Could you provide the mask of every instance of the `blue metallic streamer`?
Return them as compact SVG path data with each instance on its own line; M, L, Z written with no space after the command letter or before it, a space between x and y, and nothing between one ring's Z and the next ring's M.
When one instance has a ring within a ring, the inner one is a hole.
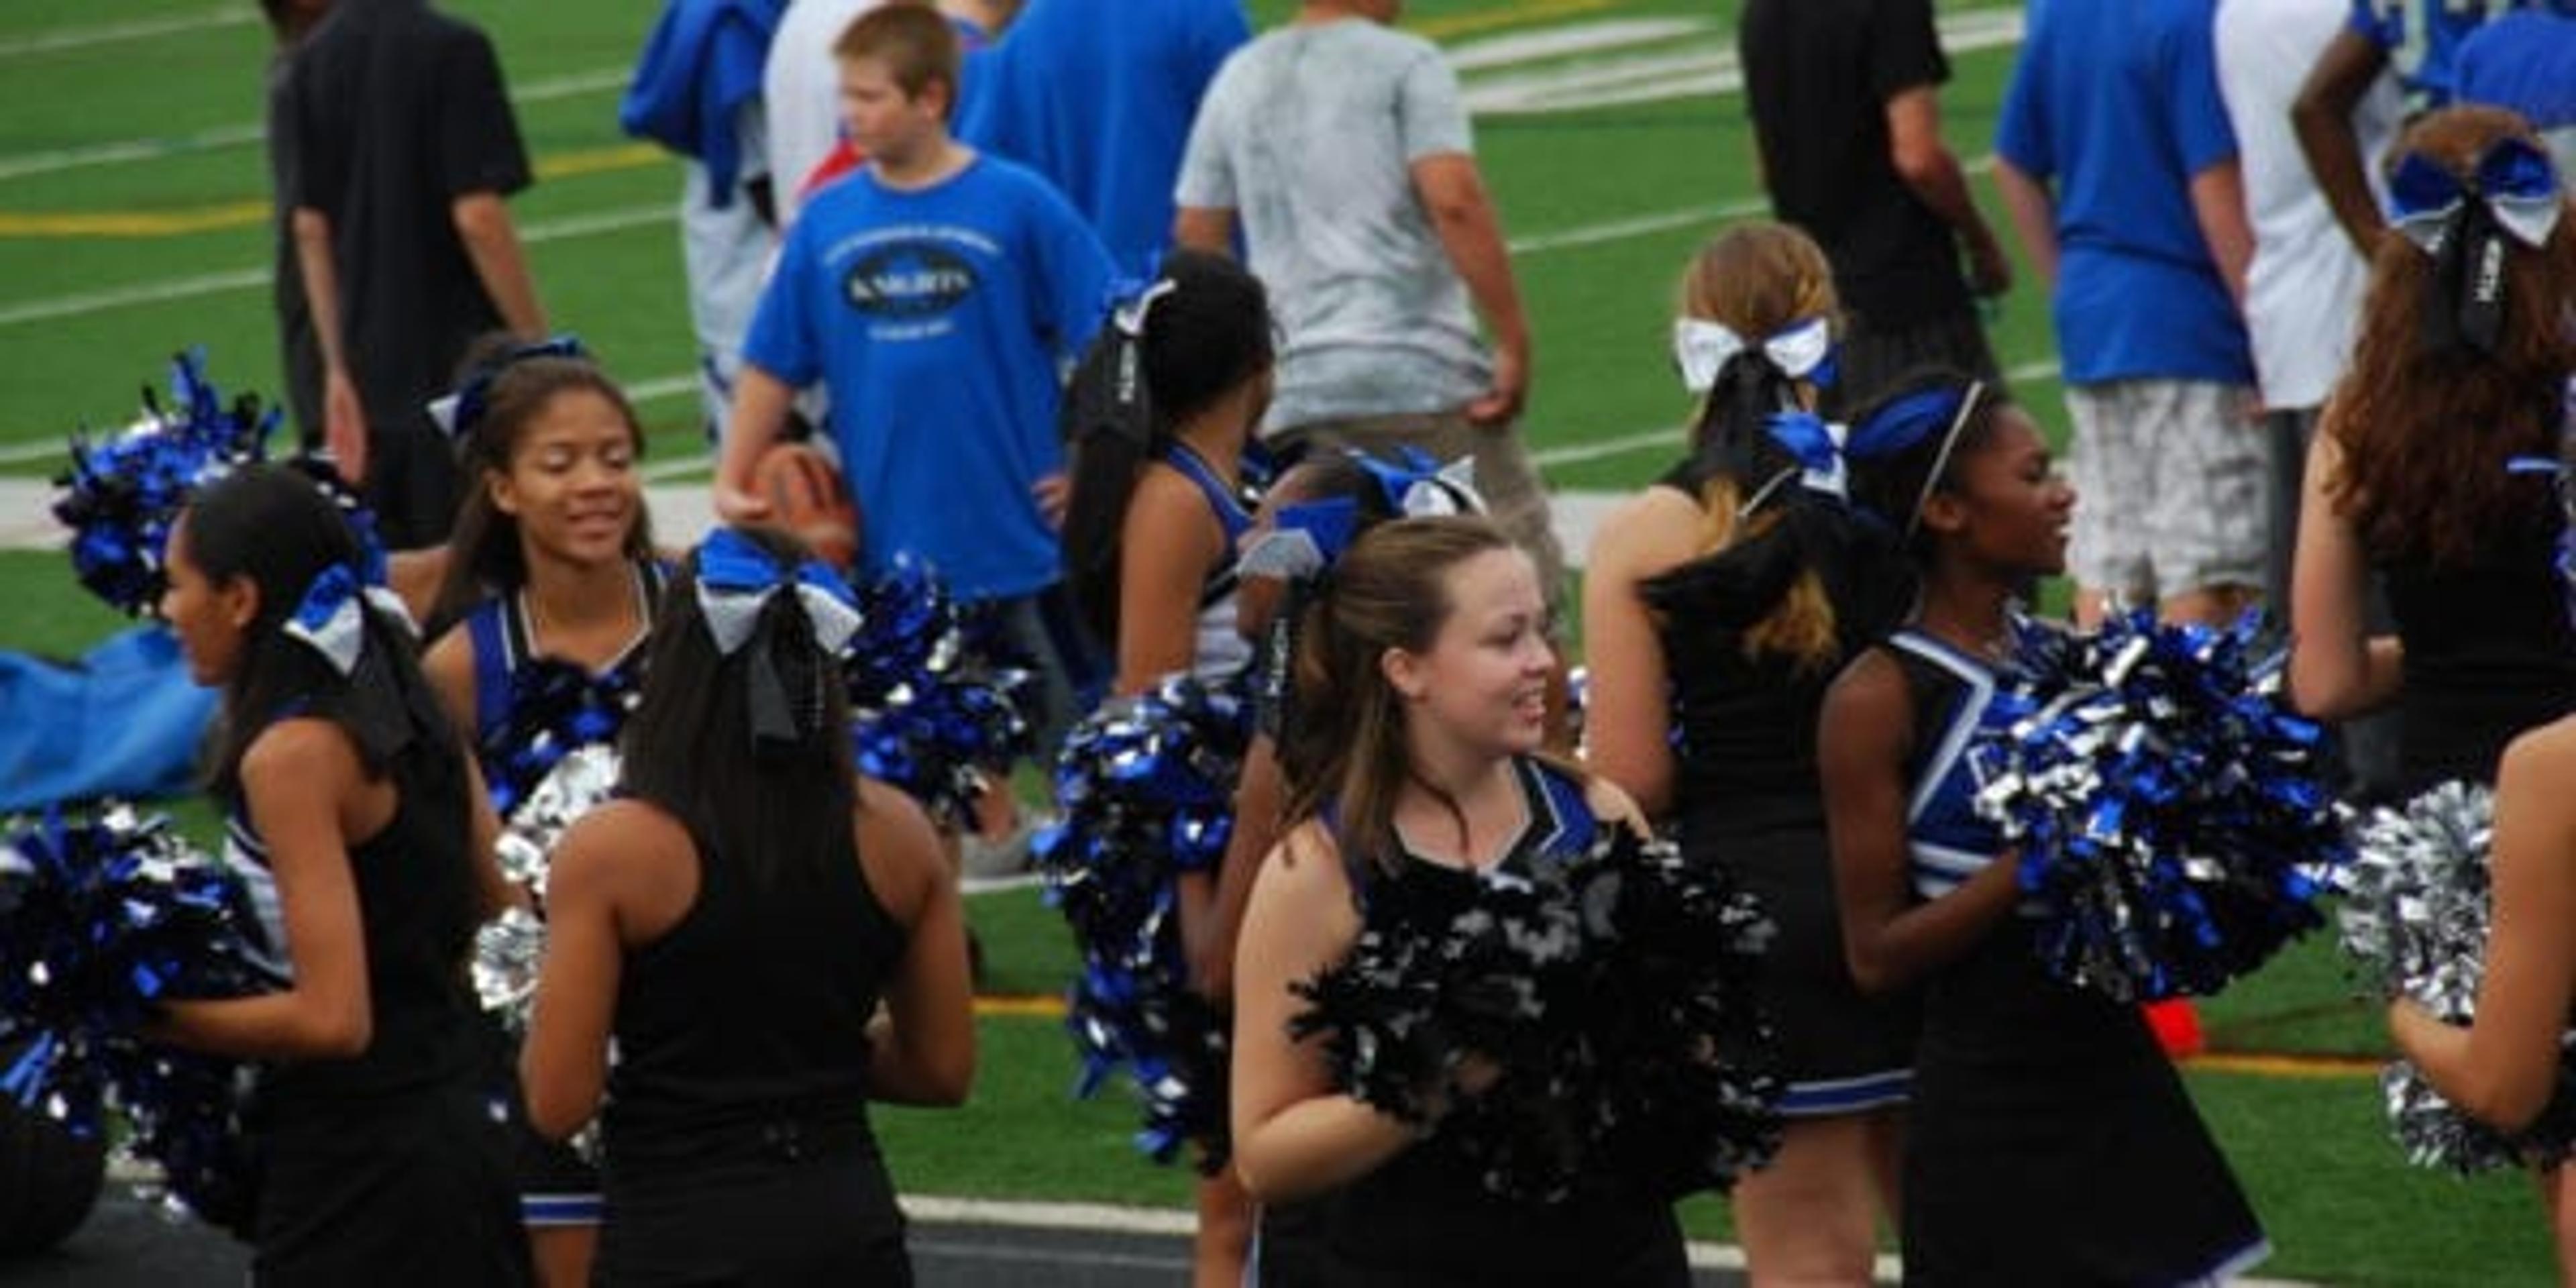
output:
M2111 617L2097 633L2074 633L2024 619L2015 624L2016 649L1970 753L1980 785L1978 807L2020 851L2020 887L2039 910L2034 944L2049 972L2068 982L2125 1002L2210 994L2257 967L2286 942L2323 924L2319 901L2350 854L2343 808L2324 786L2320 726L2290 711L2280 694L2285 658L2259 646L2252 615L2229 627L2158 623L2148 610Z

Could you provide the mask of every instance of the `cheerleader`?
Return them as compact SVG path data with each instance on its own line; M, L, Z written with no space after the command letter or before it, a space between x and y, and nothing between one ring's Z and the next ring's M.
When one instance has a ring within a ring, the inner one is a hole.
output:
M859 624L853 598L834 572L779 533L718 529L675 576L652 635L644 695L624 731L621 797L576 820L558 846L548 878L548 941L521 1070L531 1123L560 1140L601 1113L605 1209L595 1282L605 1284L910 1283L901 1216L870 1128L866 1101L954 1106L967 1095L974 1055L961 902L928 819L902 794L853 775L846 698L836 656Z
M181 1046L264 1061L247 1118L264 1171L254 1221L253 1283L265 1285L529 1283L528 1249L513 1205L505 1143L490 1113L476 1004L464 972L476 925L508 897L490 857L491 820L471 763L419 671L408 633L361 584L362 548L334 506L304 477L279 467L246 466L197 494L170 542L163 607L199 680L225 690L213 791L229 813L228 836L288 985L256 998L170 1004L161 1037Z
M2398 221L2376 253L2352 368L2328 405L2307 462L2295 564L2289 691L2305 713L2338 720L2394 701L2399 712L2399 778L2409 796L2450 779L2492 783L2499 754L2514 735L2576 710L2576 649L2553 561L2564 523L2546 474L2514 469L2516 458L2555 459L2575 352L2565 330L2576 305L2576 243L2548 154L2520 118L2499 109L2462 107L2430 114L2407 129L2389 172ZM2364 628L2365 584L2371 571L2384 577L2397 634L2372 638Z
M433 412L455 440L470 488L461 502L431 620L454 624L429 648L423 666L452 723L468 731L496 808L504 813L526 800L551 760L530 754L542 738L557 756L587 744L612 744L633 695L663 573L653 556L638 462L643 433L622 392L567 338L529 346L506 338L469 364L467 380ZM600 1210L597 1172L570 1150L521 1135L517 1154L522 1210L542 1282L559 1288L587 1284Z
M1555 666L1539 579L1532 561L1483 519L1434 518L1384 525L1356 541L1301 627L1297 666L1302 703L1282 753L1290 790L1290 831L1258 873L1237 956L1233 1131L1236 1165L1247 1188L1264 1203L1313 1199L1326 1282L1344 1284L1688 1283L1681 1239L1668 1202L1604 1180L1553 1206L1497 1198L1435 1125L1429 1134L1336 1088L1319 1035L1294 1040L1287 1025L1300 1005L1289 986L1316 976L1351 952L1372 890L1387 882L1462 882L1543 863L1601 826L1636 826L1634 808L1619 791L1537 758L1548 723L1547 686ZM1469 1061L1459 1078L1471 1092L1513 1072Z
M2555 562L2566 525L2546 473L2515 469L2515 460L2557 456L2575 357L2565 330L2576 305L2576 238L2568 230L2566 195L2547 152L2522 118L2498 108L2458 107L2430 114L2408 127L2389 165L2393 228L2377 249L2351 371L2328 405L2307 465L2295 566L2290 692L2305 712L2335 719L2394 704L2401 790L2409 797L2449 780L2495 783L2502 751L2517 735L2576 711L2576 634L2563 607ZM2558 1166L2538 1176L2566 1267L2576 1242L2576 1183ZM2374 570L2385 579L2396 635L2369 637L2363 622L2364 585ZM2429 1037L2426 1025L2395 1019L2400 1036Z
M2251 1212L2142 1014L2045 975L2017 909L2016 860L1971 805L1976 785L1964 753L1994 688L2013 600L2032 579L2061 572L2074 495L2056 473L2035 424L1976 383L1912 380L1864 419L1900 447L1856 483L1857 498L1900 528L1923 582L1917 609L1903 629L1854 660L1828 691L1819 736L1820 768L1848 962L1860 987L1874 992L1922 982L1924 1009L1904 1142L1901 1237L1908 1284L2171 1284L2215 1281L2247 1268L2268 1250Z
M1585 621L1591 680L1586 726L1589 764L1653 812L1676 818L1685 852L1700 862L1729 864L1780 928L1761 978L1788 1088L1780 1107L1787 1124L1778 1156L1739 1182L1731 1202L1755 1274L1795 1282L1865 1282L1871 1272L1878 1212L1895 1210L1902 1119L1916 1017L1910 1000L1861 997L1845 966L1813 746L1824 691L1845 660L1884 633L1904 610L1910 578L1883 525L1849 512L1837 463L1813 472L1765 424L1783 410L1811 410L1831 373L1836 302L1827 259L1802 232L1756 222L1729 230L1696 255L1684 278L1674 352L1686 389L1702 399L1687 458L1604 521L1587 567Z
M1063 540L1069 589L1087 630L1115 659L1114 693L1142 693L1170 674L1185 673L1212 684L1233 683L1247 670L1253 648L1238 626L1236 545L1253 523L1243 465L1273 384L1273 324L1259 279L1226 257L1183 251L1168 256L1156 281L1114 319L1119 341L1133 346L1146 397L1127 414L1096 421L1078 448ZM1194 1281L1204 1288L1240 1284L1251 1225L1250 1204L1228 1173L1221 1172L1198 1185ZM1219 873L1195 872L1176 876L1184 935L1194 943L1223 934L1207 924L1218 912Z

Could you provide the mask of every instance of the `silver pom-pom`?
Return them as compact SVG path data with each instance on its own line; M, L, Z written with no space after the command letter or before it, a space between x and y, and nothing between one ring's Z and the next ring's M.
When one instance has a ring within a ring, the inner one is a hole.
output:
M619 755L611 744L591 744L567 753L512 813L494 850L504 876L540 895L544 889L552 851L572 822L613 794L621 768Z
M478 931L472 970L474 985L485 1010L500 1013L513 1033L524 1033L543 954L545 924L525 909L512 906Z
M613 794L622 765L613 746L592 743L567 753L513 812L494 848L504 878L530 891L537 911L509 908L478 932L473 961L473 982L485 1010L499 1013L512 1033L524 1033L544 947L542 900L553 850L572 823Z
M2341 882L2344 899L2338 914L2340 942L2381 998L2409 998L2446 1023L2465 1024L2472 1020L2483 975L2491 912L2489 867L2494 798L2484 785L2451 781L2426 791L2399 809L2379 808L2358 832L2356 857ZM2568 1047L2563 1036L2559 1095L2531 1130L2509 1137L2471 1118L2445 1099L2410 1061L2391 1061L2380 1080L2393 1134L2413 1164L2468 1173L2562 1158L2568 1153Z

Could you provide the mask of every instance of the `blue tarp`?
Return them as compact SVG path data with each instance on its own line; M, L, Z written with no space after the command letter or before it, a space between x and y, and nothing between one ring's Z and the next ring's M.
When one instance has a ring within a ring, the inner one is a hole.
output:
M218 694L192 682L174 635L164 626L150 624L109 637L76 663L65 664L18 653L0 652L0 810L26 810L53 802L106 795L137 799L186 792L194 783L197 751L218 706Z

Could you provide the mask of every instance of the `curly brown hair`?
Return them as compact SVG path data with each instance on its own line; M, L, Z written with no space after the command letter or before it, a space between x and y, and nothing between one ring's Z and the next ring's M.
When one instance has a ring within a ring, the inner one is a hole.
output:
M2341 469L2326 485L2335 513L2354 524L2374 559L2425 558L2442 567L2469 564L2528 507L2513 496L2535 485L2507 471L2507 459L2520 455L2558 456L2559 398L2576 360L2566 329L2576 302L2576 238L2564 220L2540 248L2506 239L2506 318L2493 353L2426 344L2422 321L2435 285L2433 258L2392 232L2377 247L2352 365L2325 410L2322 428L2342 450ZM2427 115L2408 129L2389 161L2418 153L2466 177L2491 145L2510 136L2538 143L2528 123L2510 111L2485 107L2456 107Z

